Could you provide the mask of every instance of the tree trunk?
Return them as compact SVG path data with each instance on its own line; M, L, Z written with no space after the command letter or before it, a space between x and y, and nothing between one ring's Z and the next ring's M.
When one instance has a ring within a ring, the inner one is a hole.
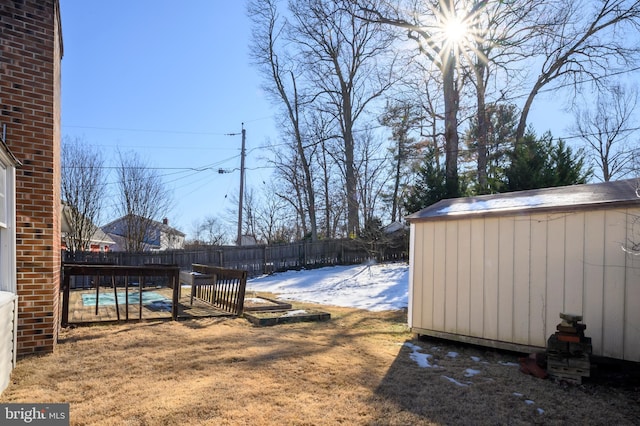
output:
M455 58L451 51L445 51L444 55L448 56L442 58L443 88L445 112L445 172L447 195L450 199L459 196L459 186L457 165L458 161L458 123L457 119L458 107L458 93L455 80Z
M487 163L487 153L488 131L486 110L484 77L485 75L485 66L479 58L475 68L477 84L476 90L477 96L477 159L478 194L484 194L488 193Z

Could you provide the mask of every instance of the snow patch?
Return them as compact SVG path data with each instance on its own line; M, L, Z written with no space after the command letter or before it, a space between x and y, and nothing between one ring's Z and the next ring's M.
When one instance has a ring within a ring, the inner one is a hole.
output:
M281 316L284 317L289 317L299 315L303 315L307 313L307 311L300 309L298 310L294 310L288 311Z
M467 377L472 377L476 375L482 373L480 372L482 371L469 368L465 370L465 372L464 376Z
M277 294L280 299L291 300L337 306L351 307L373 311L397 310L408 308L408 284L409 266L405 263L387 263L385 264L366 264L346 266L334 266L302 271L290 271L253 278L247 281L247 292L269 292Z
M468 384L462 383L450 377L442 375L444 376L441 376L452 383L456 384L458 386L463 387L467 387L470 385Z
M413 361L417 363L419 367L424 368L438 368L438 366L429 362L432 357L432 354L426 354L418 352L423 349L421 347L408 342L404 345L408 347L412 350L410 357Z

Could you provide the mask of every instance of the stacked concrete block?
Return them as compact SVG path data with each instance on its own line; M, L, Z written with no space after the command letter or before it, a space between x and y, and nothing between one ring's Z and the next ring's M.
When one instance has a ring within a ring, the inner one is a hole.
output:
M559 317L563 320L557 326L557 332L550 336L547 342L547 347L546 351L547 359L547 372L552 377L578 384L582 383L583 377L589 377L591 365L590 358L592 351L591 338L585 336L586 325L581 323L582 316L573 314L561 313Z

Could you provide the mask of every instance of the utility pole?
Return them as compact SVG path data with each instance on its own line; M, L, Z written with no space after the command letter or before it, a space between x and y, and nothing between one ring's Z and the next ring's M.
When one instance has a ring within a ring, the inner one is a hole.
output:
M245 153L246 131L244 128L244 123L242 123L242 133L241 154L240 177L239 202L238 214L237 237L237 245L240 246L242 239L242 226L243 204L244 183L245 165Z

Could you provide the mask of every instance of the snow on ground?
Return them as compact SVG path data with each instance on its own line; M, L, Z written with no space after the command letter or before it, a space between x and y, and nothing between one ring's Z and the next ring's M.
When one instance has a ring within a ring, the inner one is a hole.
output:
M272 292L282 299L364 309L373 311L394 310L406 308L408 304L408 274L409 268L406 263L386 263L384 264L365 264L349 266L337 266L298 271L289 271L250 279L247 283L247 295L251 296L253 292Z

